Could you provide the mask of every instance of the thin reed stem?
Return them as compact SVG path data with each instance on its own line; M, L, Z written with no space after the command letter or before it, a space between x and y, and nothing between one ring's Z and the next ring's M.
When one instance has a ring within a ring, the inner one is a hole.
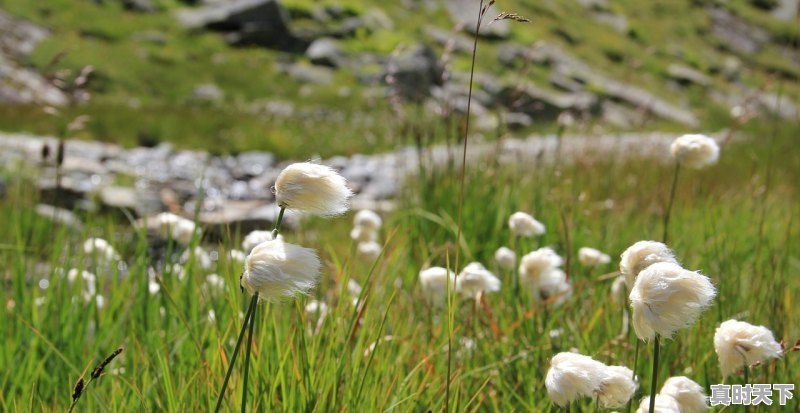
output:
M656 394L658 383L658 370L659 364L660 342L660 337L657 333L654 340L654 358L652 374L651 379L651 385L649 405L649 412L655 412L655 408Z
M462 228L463 208L465 188L465 182L466 160L470 121L471 104L473 88L474 72L477 52L478 38L482 20L484 13L484 0L480 0L478 16L473 44L469 86L465 124L465 132L463 142L463 148L461 169L458 211L458 223L454 272L458 275L458 270L460 254L460 241L462 234ZM450 409L450 394L451 374L452 352L452 329L449 330L446 386L445 403L445 412L449 413Z
M254 310L257 303L257 298L255 295L251 300L251 301L245 316L244 322L240 331L234 351L232 356L221 388L219 394L215 408L215 413L218 413L220 410L225 391L228 385L229 380L244 337L250 316Z
M632 367L632 375L631 379L635 381L638 364L638 360L640 347L640 341L637 337L636 341L634 353L634 361ZM628 401L627 412L628 413L632 411L633 397Z
M668 231L671 214L676 193L676 189L677 185L680 168L680 163L676 161L670 195L663 221L663 228L662 241L665 245L668 241Z
M247 411L247 406L248 386L249 370L251 351L252 344L257 311L257 304L251 313L249 323L249 331L245 356L245 361L243 377L242 399L241 412L244 413ZM253 299L256 303L258 299L258 291L253 295Z

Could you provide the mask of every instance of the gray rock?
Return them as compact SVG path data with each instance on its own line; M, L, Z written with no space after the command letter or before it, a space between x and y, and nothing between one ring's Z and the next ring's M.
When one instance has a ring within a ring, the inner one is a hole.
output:
M753 54L759 51L769 40L769 34L764 30L750 24L736 16L724 8L720 7L714 7L709 10L712 24L712 34L731 50L745 54Z
M396 55L396 57L390 60L386 69L387 73L386 77L391 79L390 85L396 93L408 100L419 101L430 95L431 86L443 84L443 68L434 51L426 45L418 44L412 48Z
M72 212L66 209L60 208L45 204L39 204L34 208L37 214L58 224L66 226L76 230L82 230L84 226L83 222Z
M505 106L528 115L533 119L551 121L557 119L562 112L566 110L577 113L584 112L595 112L598 102L596 96L588 92L570 93L563 93L544 89L531 85L518 86L513 85L505 88L500 94L499 99Z
M311 66L304 64L291 64L286 69L286 71L290 77L300 82L310 84L330 84L333 80L333 70L329 68L320 66Z
M335 67L340 67L344 65L346 57L338 42L330 38L322 38L316 40L311 43L305 53L309 60L314 64Z
M127 10L138 12L148 13L152 13L157 11L160 9L150 0L122 0L123 7Z
M623 15L615 13L604 11L598 11L592 13L592 17L597 21L610 27L619 33L626 33L629 29L627 18Z
M287 50L304 50L307 44L294 35L290 27L290 19L288 14L277 0L234 0L229 2L213 3L200 8L179 10L176 15L179 22L187 28L205 28L226 33L225 38L231 45L256 45Z
M529 127L533 124L533 119L525 113L515 112L511 112L503 115L503 120L505 124L509 129L514 130L518 130L523 129Z
M774 8L769 13L774 17L779 20L786 21L792 21L798 18L798 13L800 13L800 0L778 0L778 6Z
M386 30L392 30L395 26L390 16L387 15L382 9L376 8L371 8L364 13L363 20L366 27L373 31Z
M471 34L475 34L479 13L479 2L472 0L446 0L445 5L448 12L458 27L459 27ZM510 33L511 28L509 22L505 20L496 21L489 25L488 23L501 12L495 6L491 6L487 11L483 19L479 34L483 37L492 38L506 38Z
M424 34L445 48L450 48L454 51L459 53L470 54L473 48L473 42L465 36L458 33L438 28L434 26L427 25L423 28Z
M252 151L239 154L236 159L237 165L236 173L233 175L239 179L246 178L250 178L261 175L274 166L276 159L272 153Z
M705 87L711 85L711 79L701 72L687 66L672 63L667 67L666 74L669 78L673 79L684 85L689 84L696 84Z
M102 187L99 194L101 203L107 207L133 210L137 209L138 203L138 194L135 188L117 186Z
M224 92L216 84L210 83L195 86L190 95L191 100L201 102L216 102L222 100L224 97Z
M0 9L0 50L17 57L23 57L29 55L35 48L37 44L48 36L48 30L28 22L21 20L15 18Z

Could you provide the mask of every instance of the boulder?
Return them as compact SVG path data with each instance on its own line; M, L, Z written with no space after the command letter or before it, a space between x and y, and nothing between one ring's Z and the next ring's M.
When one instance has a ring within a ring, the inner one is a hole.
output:
M667 67L666 74L667 76L683 85L694 84L706 87L711 84L711 79L700 71L680 64L671 64Z
M750 24L721 7L714 7L709 10L712 24L711 33L729 49L744 54L753 54L759 51L770 39L769 34L765 30Z
M386 70L391 81L391 85L396 93L409 101L421 101L430 94L430 87L443 84L443 67L436 54L428 45L418 44L409 50L401 52L388 62Z
M502 103L513 110L527 114L534 120L542 120L549 121L556 120L561 113L566 110L577 113L584 112L596 112L598 101L595 95L586 92L570 93L563 93L545 89L530 85L519 86L515 85L509 85L501 92L499 98Z
M345 55L337 41L330 38L320 38L311 43L305 53L307 57L313 64L334 67L342 67L345 63Z

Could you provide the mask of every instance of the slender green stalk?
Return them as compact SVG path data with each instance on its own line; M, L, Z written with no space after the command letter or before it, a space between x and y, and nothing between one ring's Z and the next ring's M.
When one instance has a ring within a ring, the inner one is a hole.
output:
M655 412L656 390L657 392L658 378L659 357L660 349L660 337L657 333L654 340L654 357L652 374L651 379L651 387L649 405L649 412Z
M458 218L455 261L454 272L458 275L458 271L460 252L460 242L462 234L462 225L465 184L466 159L469 134L470 118L474 73L477 51L478 37L484 12L484 0L480 0L479 11L473 45L468 96L466 112L465 128L460 179L460 185L458 209ZM450 395L451 373L452 351L452 329L449 329L446 387L445 402L445 412L449 413L450 409Z
M637 337L636 341L634 353L634 360L632 368L632 375L631 379L635 381L638 362L638 359L640 347L640 341ZM627 412L628 413L632 411L633 397L628 401Z
M227 387L231 374L245 334L247 325L251 315L254 310L257 303L257 297L254 296L251 301L245 316L244 322L240 331L234 351L232 356L221 388L219 394L214 412L219 412L220 410L225 391Z
M680 168L680 163L676 161L670 195L666 211L664 216L663 223L663 227L662 242L666 244L668 240L668 230L671 213L676 193L676 189L677 185Z
M249 322L249 331L245 356L245 361L243 379L241 413L245 413L247 409L248 383L251 350L254 332L254 327L256 320L257 304L253 309ZM258 291L253 295L253 299L256 303L258 299Z

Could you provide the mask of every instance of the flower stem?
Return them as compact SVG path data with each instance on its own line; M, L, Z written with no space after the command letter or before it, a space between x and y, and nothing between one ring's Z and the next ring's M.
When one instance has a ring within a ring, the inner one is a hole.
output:
M631 379L635 381L637 368L640 345L640 341L637 337L636 341L634 353L633 372ZM632 411L633 397L628 401L627 412L628 413Z
M658 380L659 355L660 347L660 336L656 333L654 341L654 358L652 374L651 379L651 387L649 405L649 412L655 412L655 407L656 395Z
M284 216L285 208L286 207L281 207L276 221L274 229L272 231L272 237L274 240L277 236L279 232L282 222Z
M675 167L671 189L670 196L665 213L663 221L663 227L662 242L666 244L668 240L668 230L671 213L676 193L676 189L677 185L680 168L680 163L678 162Z
M239 352L250 317L255 308L257 301L257 297L254 296L251 301L245 316L244 322L240 331L236 345L232 356L221 388L219 394L214 412L219 412L221 407L222 401L237 357Z
M245 360L243 380L241 413L245 413L247 409L248 383L251 350L254 332L254 327L256 319L257 306L255 306L250 316L249 325L249 331L245 356ZM257 302L258 298L258 291L253 296L253 301Z

